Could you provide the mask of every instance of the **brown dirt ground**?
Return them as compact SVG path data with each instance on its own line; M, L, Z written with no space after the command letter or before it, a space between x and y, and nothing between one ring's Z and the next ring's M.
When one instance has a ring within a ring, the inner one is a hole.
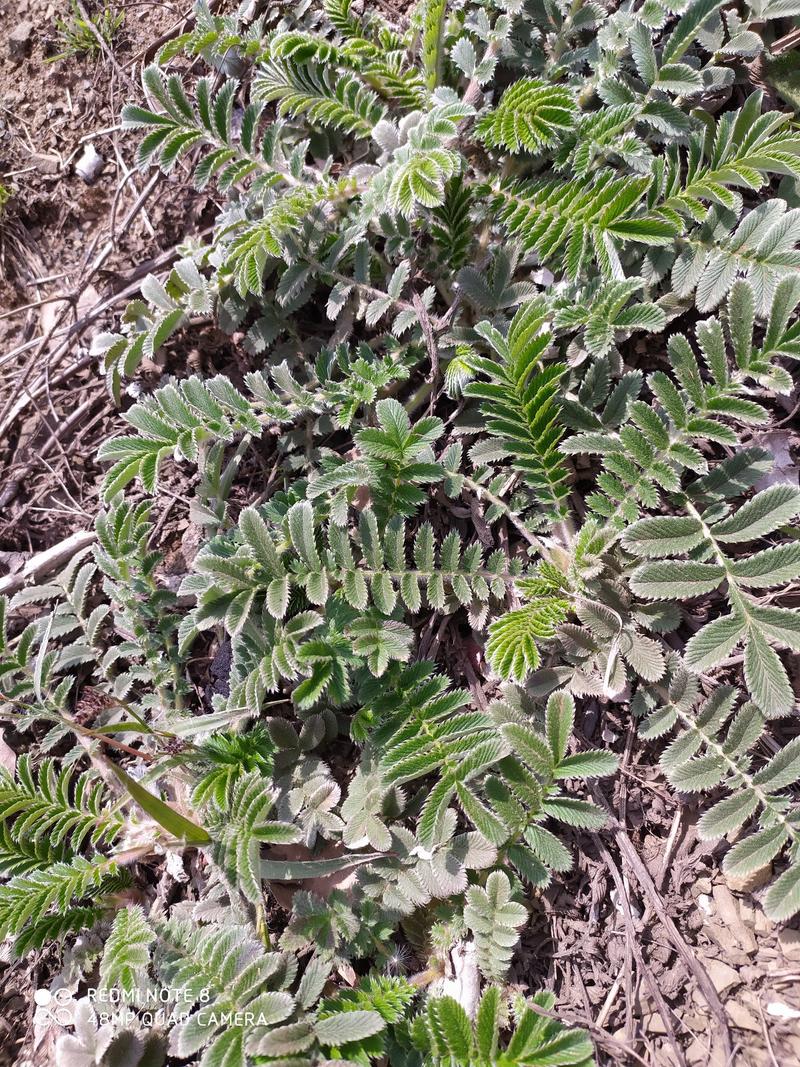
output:
M58 49L54 20L67 12L67 0L0 0L0 24L14 26L25 20L33 24L29 56L15 60L5 42L0 46L0 180L13 194L0 220L0 359L0 552L17 554L41 550L87 524L96 511L99 470L93 458L113 413L101 376L87 357L93 333L110 326L124 299L79 334L65 353L58 354L57 334L48 341L37 340L78 321L98 303L124 290L177 242L197 231L209 199L192 192L179 175L160 179L126 233L123 222L149 178L131 170L135 143L117 129L121 104L139 94L138 77L144 50L189 13L189 5L143 1L116 5L127 17L114 43L114 61L87 57L45 62ZM9 426L6 416L26 384L36 383L46 362L53 380ZM75 164L88 141L105 161L99 176L89 185L75 173ZM58 375L76 362L81 368L59 384ZM113 246L97 270L92 268L110 240ZM20 561L0 555L0 572ZM36 342L22 352L14 351L32 340Z
M30 56L19 61L10 56L5 39L0 44L0 181L14 191L0 225L0 576L75 530L87 528L97 508L99 470L93 455L116 417L96 369L87 358L92 333L111 324L124 300L80 334L60 357L57 339L47 335L133 283L137 265L158 259L178 241L208 224L209 196L192 193L180 174L161 180L126 234L119 226L148 179L129 172L134 145L116 129L121 103L134 94L143 51L189 12L181 3L124 3L125 25L114 45L114 60L72 59L47 65L45 58L55 50L54 17L67 11L65 0L0 0L0 25L14 28L22 19L33 22ZM599 1063L669 1067L679 1063L646 977L648 972L668 1007L685 1064L724 1067L717 1023L611 834L581 838L577 868L536 899L513 979L526 986L554 988L564 1015L599 1028ZM678 807L653 768L658 755L638 747L609 799L658 890L659 898L696 961L704 966L719 994L733 1038L735 1067L789 1067L800 1063L800 928L778 928L764 917L758 895L726 881L720 872L721 849L697 841L692 803ZM32 1022L31 991L53 963L44 955L29 963L0 964L0 1065L14 1063ZM600 705L588 711L585 734L611 742L629 735L626 709ZM74 172L74 161L88 139L106 161L98 180L88 186ZM48 364L53 381L18 418L6 418L26 382L35 382ZM183 487L164 498L160 537L174 553L185 520L167 517ZM90 274L89 266L110 238L114 247L99 269ZM445 641L439 655L458 655L464 644L449 650ZM59 383L58 376L75 362L80 367ZM634 935L644 957L638 965L633 954ZM192 353L184 349L176 354L185 366ZM16 348L40 338L20 354Z

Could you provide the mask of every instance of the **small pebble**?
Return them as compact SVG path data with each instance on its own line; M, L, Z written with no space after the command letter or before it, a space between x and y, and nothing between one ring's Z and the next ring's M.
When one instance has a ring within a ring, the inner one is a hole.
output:
M37 171L45 175L54 175L58 174L61 168L61 161L57 156L40 153L30 156L30 161Z
M33 23L28 20L24 20L17 25L7 38L9 54L13 59L21 60L30 54L34 29Z
M98 154L91 141L85 146L82 154L75 165L75 170L79 177L87 184L92 184L100 174L105 162L102 156Z
M706 915L712 915L714 911L710 896L704 893L698 894L697 901L698 905Z

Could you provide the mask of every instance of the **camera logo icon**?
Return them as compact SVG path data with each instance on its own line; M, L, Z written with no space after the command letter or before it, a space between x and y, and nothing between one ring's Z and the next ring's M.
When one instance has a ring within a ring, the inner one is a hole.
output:
M72 993L67 988L60 988L53 991L45 989L37 989L34 994L34 1001L37 1006L46 1010L46 1014L55 1022L62 1026L67 1026L72 1022L73 1016L72 1007L74 1003Z

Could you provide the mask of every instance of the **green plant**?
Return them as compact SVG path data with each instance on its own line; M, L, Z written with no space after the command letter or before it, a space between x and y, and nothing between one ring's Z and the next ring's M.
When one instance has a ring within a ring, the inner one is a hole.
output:
M94 340L124 427L99 450L106 467L96 544L51 581L0 602L1 709L31 749L0 783L0 923L20 951L91 929L104 941L100 980L129 989L186 987L193 998L184 1016L164 1024L170 1055L215 1064L591 1064L587 1033L558 1022L551 995L511 996L522 931L539 892L573 866L573 840L605 824L581 783L617 772L613 741L595 749L581 732L585 699L623 704L640 723L641 760L653 757L676 791L713 793L698 831L709 838L743 832L723 863L737 875L773 859L780 867L764 901L780 920L798 911L797 748L774 728L795 704L785 653L800 647L787 589L800 573L797 488L783 483L755 434L781 421L800 347L800 213L786 191L800 175L800 134L791 115L766 109L748 66L794 1L727 10L716 0L618 6L420 0L404 29L342 0L271 6L255 20L198 6L193 27L165 44L142 73L143 98L124 107L123 127L139 131L137 164L183 170L221 206L207 242L183 246L165 276L147 276L116 330ZM174 486L199 545L173 574L156 545L160 508ZM478 1008L427 992L465 942L473 949L484 992ZM186 333L213 321L238 348L215 343L216 374L188 374L181 353ZM153 905L123 903L164 855L177 889ZM164 361L162 384L130 401L124 392L145 358ZM411 946L421 967L413 983L382 973ZM96 1047L101 1032L86 1012L81 1047Z
M502 982L507 974L513 952L518 940L517 929L526 922L528 916L525 907L511 898L511 886L507 877L500 871L494 871L487 880L485 888L474 886L467 890L464 917L467 926L472 932L475 939L479 969L488 980Z
M643 519L626 529L622 544L637 556L647 556L649 561L639 564L631 574L631 590L645 599L689 598L716 589L723 580L727 583L726 597L731 611L698 630L686 646L685 658L687 665L697 671L718 665L741 643L744 647L744 676L750 693L767 716L773 717L790 712L794 700L791 686L781 660L767 640L798 649L797 615L791 610L759 605L750 590L775 587L800 575L800 544L790 542L737 558L730 557L728 545L741 545L777 530L800 513L800 491L789 485L776 485L759 493L733 512L716 502L703 514L687 501L687 515ZM692 552L690 560L671 558Z
M800 904L800 849L798 843L798 805L786 790L797 783L800 767L797 737L756 769L752 752L765 735L765 714L751 701L736 707L738 692L733 686L721 686L698 707L698 687L680 668L670 679L668 701L648 715L639 730L643 737L661 737L679 726L679 731L663 751L660 763L672 786L689 793L724 790L702 816L697 830L702 840L714 840L749 828L724 856L723 869L732 876L745 877L767 864L785 849L789 865L768 888L764 903L767 914L778 921L796 913Z
M537 994L529 1004L521 996L513 1005L514 1025L508 1040L501 1039L501 1031L508 1026L507 1010L498 987L489 985L484 993L477 1010L475 1021L471 1021L460 1004L448 997L429 1001L425 1012L414 1021L411 1031L412 1041L427 1056L424 1062L436 1067L447 1065L486 1067L536 1067L554 1063L587 1067L595 1062L590 1043L583 1031L567 1028L547 1015L554 1006L554 997L546 993Z
M115 10L112 6L106 6L94 13L87 14L77 0L70 0L70 14L57 17L55 23L60 51L56 54L48 57L46 62L54 62L73 57L82 56L97 57L103 50L104 46L110 45L124 23L124 12Z

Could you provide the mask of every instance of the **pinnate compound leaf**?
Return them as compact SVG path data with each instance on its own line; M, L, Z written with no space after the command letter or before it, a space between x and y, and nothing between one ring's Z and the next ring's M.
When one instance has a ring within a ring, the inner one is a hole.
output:
M533 152L551 143L558 132L568 129L572 126L576 110L572 95L567 88L551 85L533 78L521 78L512 84L504 93L498 105L476 123L476 133L487 146L496 148L502 146L519 153L523 149Z

